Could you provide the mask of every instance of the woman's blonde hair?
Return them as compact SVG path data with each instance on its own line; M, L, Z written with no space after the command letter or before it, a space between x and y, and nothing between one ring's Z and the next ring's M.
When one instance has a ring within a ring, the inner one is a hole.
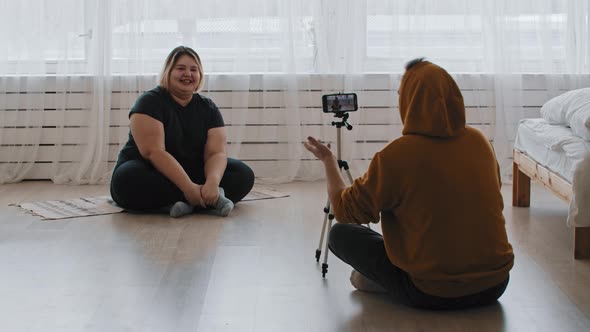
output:
M178 60L182 55L187 55L194 59L197 65L199 76L198 78L199 82L194 92L201 90L204 84L204 75L202 66L201 61L199 56L192 48L183 46L178 46L171 51L166 60L162 71L160 75L160 80L159 85L164 89L168 90L169 84L169 80L172 69Z

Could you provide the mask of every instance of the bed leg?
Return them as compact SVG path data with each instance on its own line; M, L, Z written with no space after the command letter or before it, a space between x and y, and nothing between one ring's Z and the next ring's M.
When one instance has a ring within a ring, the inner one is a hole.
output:
M512 205L519 207L530 207L530 191L531 181L530 177L521 171L520 170L518 164L514 162L513 165L513 200Z
M575 236L574 243L574 259L590 259L590 227L575 227L575 231L574 236Z

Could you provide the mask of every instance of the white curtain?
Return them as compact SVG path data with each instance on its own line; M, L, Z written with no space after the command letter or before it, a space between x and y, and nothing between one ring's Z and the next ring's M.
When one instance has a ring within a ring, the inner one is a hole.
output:
M284 182L296 179L315 179L323 176L320 164L300 161L311 157L300 145L312 126L320 139L333 140L335 131L329 115L301 111L318 92L364 91L368 75L381 74L395 104L397 87L406 61L422 56L440 65L455 75L471 74L473 90L492 81L495 107L490 135L507 179L510 175L510 152L518 120L529 115L523 107L522 85L527 74L545 74L548 94L567 76L586 75L590 72L590 0L320 0L283 1L269 0L220 0L214 1L164 0L0 0L0 116L0 183L14 182L33 177L39 162L51 165L49 176L54 182L78 184L108 182L116 153L127 138L128 127L113 124L123 117L141 91L149 90L157 84L157 75L169 51L179 45L192 46L201 56L207 78L206 88L215 102L215 91L235 90L223 104L229 106L223 112L231 132L229 155L238 158L257 148L255 143L263 137L272 136L277 144L265 145L264 158L271 162L258 177L266 182ZM350 115L354 131L342 131L343 158L358 154L359 142L369 142L374 119L369 112L361 111ZM352 167L356 176L365 170L369 160L355 160ZM394 111L379 123L399 125L399 115ZM285 107L275 108L276 91L280 91ZM239 109L261 109L257 119ZM251 100L249 91L262 91L262 100ZM267 123L283 125L270 128Z
M563 89L564 84L558 81L568 77L571 89L584 87L571 78L590 74L590 20L589 0L558 1L554 0L520 0L512 1L458 0L438 1L434 0L394 1L367 0L369 16L368 31L375 30L375 45L369 40L367 54L381 52L392 65L392 71L397 71L405 60L423 56L446 69L452 74L471 74L470 79L472 86L463 88L483 91L477 98L486 98L484 90L488 90L489 78L493 83L493 97L495 106L493 127L488 136L493 142L505 181L511 181L511 152L519 119L526 117L540 117L538 113L531 114L524 107L523 79L532 74L540 74L546 80L545 85L541 84L536 89L547 91L547 99L560 91L554 91L559 86ZM474 123L486 123L488 114L484 112L472 112L470 121ZM379 63L368 60L366 70L381 69Z

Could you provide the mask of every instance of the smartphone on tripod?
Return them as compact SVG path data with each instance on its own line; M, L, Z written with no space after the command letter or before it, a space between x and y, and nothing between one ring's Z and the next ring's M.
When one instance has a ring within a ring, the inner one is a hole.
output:
M357 111L358 107L357 95L354 93L340 93L336 94L328 94L322 96L322 107L324 113L332 113L340 121L332 121L332 125L337 128L336 155L340 172L344 171L350 184L354 183L350 172L349 167L347 162L341 158L341 127L352 130L352 126L347 121L349 116L348 112ZM319 262L322 252L322 248L324 245L324 259L321 266L322 270L322 277L326 276L328 269L328 242L327 237L331 228L334 218L332 207L328 197L325 207L323 208L324 216L319 243L315 253L316 262Z
M358 102L356 93L339 93L335 94L327 94L322 96L322 107L324 113L328 113L349 112L358 110Z

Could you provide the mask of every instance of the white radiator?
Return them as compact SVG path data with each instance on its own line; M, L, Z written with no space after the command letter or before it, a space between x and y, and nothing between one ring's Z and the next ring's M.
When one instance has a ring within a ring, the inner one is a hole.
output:
M400 136L402 127L397 108L397 90L401 74L368 74L346 79L338 75L299 75L289 77L300 89L296 100L290 100L284 90L286 80L284 76L258 74L236 79L236 75L209 75L203 94L211 98L220 108L227 126L229 155L246 161L258 175L263 175L271 168L279 167L293 158L290 149L276 149L277 145L287 144L278 133L287 130L299 130L301 138L312 135L335 142L337 131L325 126L335 119L330 114L323 114L321 108L321 96L326 93L353 92L358 93L359 111L350 114L349 122L355 125L349 159L368 159L390 141ZM0 77L0 163L15 163L15 151L23 147L34 149L34 164L26 179L50 179L52 163L71 163L74 157L83 152L85 143L79 134L88 130L86 123L93 100L92 77L30 77L26 78ZM129 129L128 111L142 91L152 89L157 83L156 76L126 77L112 77L106 84L111 85L112 93L105 100L105 105L110 104L110 125L108 159L114 165L120 146L126 141ZM496 85L492 76L479 74L453 74L465 99L468 124L482 130L490 139L494 139ZM590 77L526 75L521 88L525 117L539 117L539 109L546 100L565 91L590 85ZM298 114L293 114L293 122L284 117L284 110L294 104L298 106ZM232 140L240 135L245 138L240 145ZM240 88L246 80L248 89ZM316 162L310 159L302 162Z

